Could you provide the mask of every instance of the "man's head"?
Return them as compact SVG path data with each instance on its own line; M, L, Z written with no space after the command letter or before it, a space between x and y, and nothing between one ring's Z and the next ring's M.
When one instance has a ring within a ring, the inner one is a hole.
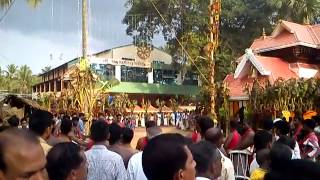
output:
M79 118L83 120L85 119L85 114L83 113L79 113Z
M270 164L270 149L264 148L266 149L262 149L258 151L257 150L256 158L258 165L263 168L267 170L269 168Z
M104 142L108 139L109 133L109 129L107 125L104 121L100 120L98 120L93 122L90 131L90 136L92 140L96 143Z
M274 129L277 136L285 135L285 136L289 134L290 130L290 124L286 121L281 120L274 123Z
M221 162L221 155L219 151L215 145L207 141L202 141L198 143L190 146L190 147L193 157L196 162L196 166L197 176L205 177L210 179L214 179L220 176L221 176L222 163Z
M13 127L18 127L19 125L19 121L20 121L18 117L14 115L15 116L12 116L7 120L10 126Z
M274 170L280 170L281 172L281 169L285 168L285 165L291 160L292 156L292 152L289 146L282 144L278 143L274 143L274 144L271 149L270 154L271 164L271 168Z
M60 143L53 147L49 152L47 156L47 164L46 166L48 173L50 179L69 180L77 179L78 180L86 180L87 178L87 165L86 158L84 153L80 148L79 146L71 142L68 142L64 143Z
M268 148L270 149L271 148L272 140L272 134L268 131L264 130L260 130L256 132L254 136L254 146L256 149L256 151L260 151L258 150Z
M109 140L110 145L112 145L116 143L120 142L122 135L123 130L119 125L118 123L112 123L109 127L109 131L110 135Z
M71 132L72 128L72 121L67 119L62 119L61 122L60 129L62 134L67 135Z
M0 180L15 180L22 179L39 180L48 179L47 174L45 167L46 163L46 159L42 148L37 137L29 131L21 129L17 129L8 129L4 131L0 134Z
M210 142L217 146L219 149L222 146L223 142L223 134L220 128L211 128L207 130L205 134L205 139Z
M27 119L26 118L22 118L21 121L21 126L23 129L27 129L28 125Z
M134 131L132 129L128 128L124 128L123 130L122 141L123 144L130 144L134 136Z
M151 139L144 149L142 156L142 163L144 172L146 176L149 180L195 180L195 163L192 156L191 152L187 146L187 142L186 138L179 134L162 134Z
M147 128L146 133L147 133L147 137L149 140L155 137L156 136L160 135L162 133L162 129L160 127L156 126L152 127Z
M200 118L196 119L196 127L197 131L200 131L198 132L202 135L200 136L205 136L206 131L211 128L214 127L214 123L212 119L206 116L202 116L204 117L198 117Z
M39 136L40 136L44 139L48 139L49 138L53 127L53 123L54 123L52 114L48 112L38 110L31 114L29 122L29 129Z
M154 121L146 121L145 125L146 129L153 127L155 127L156 126L156 122Z
M316 124L315 120L311 119L307 119L303 121L303 129L308 132L310 132L314 131L315 126L316 128Z

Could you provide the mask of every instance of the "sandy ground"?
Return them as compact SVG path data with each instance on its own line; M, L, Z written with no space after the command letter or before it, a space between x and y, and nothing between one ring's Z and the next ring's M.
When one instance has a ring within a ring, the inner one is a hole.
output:
M131 145L134 149L136 146L137 142L139 138L146 136L145 128L136 128L134 132L134 137L131 143ZM162 127L162 132L165 133L179 133L186 136L187 135L188 135L192 132L188 131L184 131L177 129L174 127Z

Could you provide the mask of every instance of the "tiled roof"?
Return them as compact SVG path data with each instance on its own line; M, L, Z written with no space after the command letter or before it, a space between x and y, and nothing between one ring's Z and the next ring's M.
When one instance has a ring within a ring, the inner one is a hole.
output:
M271 35L272 36L263 36L257 39L252 43L251 48L255 51L268 51L292 46L301 45L307 46L315 48L320 48L320 25L303 25L282 20L277 26Z
M289 64L289 63L282 59L281 58L273 57L259 56L255 55L256 59L260 62L265 69L271 72L270 79L270 80L274 81L278 79L278 78L282 78L286 80L293 78L298 78L297 74L290 69Z

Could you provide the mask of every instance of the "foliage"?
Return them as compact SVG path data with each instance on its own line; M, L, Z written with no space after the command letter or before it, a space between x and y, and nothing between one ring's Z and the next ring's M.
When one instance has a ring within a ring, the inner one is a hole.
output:
M8 64L5 71L0 68L0 90L5 90L12 93L23 93L28 94L26 93L31 93L31 86L39 82L39 78L33 75L31 70L27 65L23 65L19 67L18 66L13 64Z
M149 108L151 105L151 104L150 100L145 101L143 98L141 104L143 110L147 113Z
M30 7L35 8L37 8L42 1L43 0L26 0L26 1ZM14 0L0 0L0 8L6 8L10 6L10 4L14 2Z
M301 79L290 79L286 81L282 79L276 80L272 85L267 82L265 84L261 84L257 81L254 82L251 88L247 86L246 90L249 96L249 106L252 111L257 112L262 112L266 110L277 111L295 111L302 112L306 110L316 110L320 108L319 104L320 96L320 80L311 78L307 80Z
M177 112L179 107L179 103L178 102L175 98L171 98L169 101L170 103L170 107L173 112Z
M115 96L115 97L112 103L112 107L118 112L122 114L124 114L126 112L127 104L130 102L128 98L128 94L122 93L120 94Z
M48 72L52 69L51 66L48 66L44 67L42 70L41 68L42 74Z
M156 105L157 105L160 112L162 112L162 110L165 105L165 101L163 100L157 99L156 101Z
M127 103L128 108L130 109L131 113L133 113L134 109L138 103L137 100L129 100Z

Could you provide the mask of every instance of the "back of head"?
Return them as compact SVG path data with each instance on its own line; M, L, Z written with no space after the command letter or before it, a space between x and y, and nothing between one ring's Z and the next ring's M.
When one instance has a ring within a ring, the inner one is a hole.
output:
M62 180L66 179L71 172L73 170L78 168L85 159L81 156L80 152L81 150L79 146L75 144L70 142L65 142L67 143L60 143L54 146L49 152L47 156L47 163L46 167L48 172L49 178L50 179L57 179Z
M266 148L264 149L260 149L262 150L257 151L256 157L257 163L258 163L261 168L265 162L270 161L270 150Z
M179 134L162 134L151 139L144 149L142 156L142 162L143 170L146 176L150 180L173 180L174 176L179 170L184 168L186 163L187 158L186 147L187 143L186 138Z
M156 122L154 121L148 120L150 121L146 121L145 124L146 129L153 127L155 127L156 126Z
M204 136L207 130L213 127L214 127L214 123L212 119L206 116L201 116L203 117L199 117L196 121L196 123L199 129L200 133L200 134Z
M38 138L33 133L29 131L24 129L10 128L0 133L0 171L1 171L5 172L7 167L4 160L5 153L8 152L7 148L10 147L17 147L18 144L19 148L25 147L25 145L38 145L40 146Z
M15 116L11 116L7 121L11 127L18 127L19 125L19 121L20 121L18 117L14 115Z
M269 118L265 118L263 122L263 129L268 131L272 130L273 126L273 122L272 118L271 118L267 117Z
M43 135L47 128L53 125L53 117L51 113L44 111L43 111L38 110L31 114L29 121L29 129L39 136Z
M274 128L276 128L277 133L280 133L277 135L285 135L289 134L290 130L290 124L286 121L281 120L274 123Z
M90 130L90 137L93 141L97 143L100 142L106 141L108 137L109 133L109 129L107 125L104 121L98 120L93 122L91 127Z
M154 138L156 136L160 135L162 132L161 128L157 126L153 126L155 127L151 127L146 130L147 134L147 138L150 139Z
M256 152L257 151L261 149L268 148L268 147L272 142L272 134L268 131L264 130L260 130L256 132L254 136L254 147L256 148Z
M220 146L222 142L221 141L223 140L223 136L222 132L220 128L211 128L207 130L205 134L205 139L210 142L216 145L216 146Z
M270 153L271 165L271 169L278 171L280 171L284 169L289 163L292 157L292 152L289 146L282 144L275 142L277 143L274 143L271 149Z
M62 134L67 135L68 135L69 131L70 133L72 129L72 121L67 119L62 119L61 122L60 129Z
M122 141L124 144L130 144L134 136L134 131L132 129L128 128L124 128L123 130Z
M283 136L285 135L281 136L280 137L276 142L282 144L289 146L292 150L295 148L295 143L296 143L294 139L287 136Z
M221 163L221 155L219 151L215 145L207 141L200 141L199 143L195 144L193 144L189 146L194 159L196 162L196 167L197 175L206 174L206 173L211 171L211 165L214 164L219 164L220 161ZM221 171L219 172L215 172L215 174L217 174L221 173Z
M110 124L109 128L110 138L109 136L109 141L110 145L112 145L120 141L121 140L122 132L123 131L121 127L120 128L119 124L114 122L115 123Z
M230 123L230 128L233 129L234 129L238 130L239 126L239 123L237 121L233 120L231 120Z
M311 119L307 119L303 121L303 122L304 127L306 127L310 129L310 130L314 130L315 126L316 128L316 124L315 120Z

